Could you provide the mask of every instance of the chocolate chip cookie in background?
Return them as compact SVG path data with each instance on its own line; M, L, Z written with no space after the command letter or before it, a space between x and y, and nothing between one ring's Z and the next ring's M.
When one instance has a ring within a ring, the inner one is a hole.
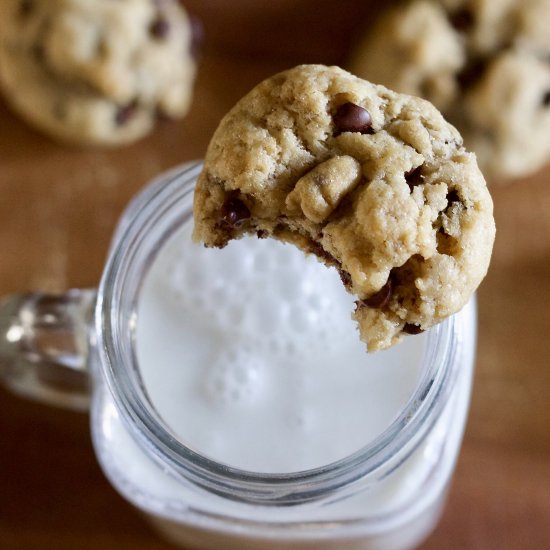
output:
M0 85L7 102L28 122L49 135L72 143L116 146L134 141L151 131L159 117L182 118L189 109L196 67L193 51L193 35L190 17L176 0L1 0L0 5Z
M358 75L401 92L421 96L431 101L451 123L455 124L463 136L467 147L476 152L482 170L492 183L531 174L550 161L550 22L550 0L414 0L400 3L383 14L356 49L349 67Z
M407 334L416 334L463 308L487 272L495 233L491 199L474 155L465 151L459 134L428 101L396 93L358 78L337 67L303 65L271 77L254 88L225 115L208 146L203 170L196 185L194 209L194 238L211 247L220 247L246 234L276 238L293 244L338 270L347 289L357 296L355 316L363 339L371 351L390 347Z

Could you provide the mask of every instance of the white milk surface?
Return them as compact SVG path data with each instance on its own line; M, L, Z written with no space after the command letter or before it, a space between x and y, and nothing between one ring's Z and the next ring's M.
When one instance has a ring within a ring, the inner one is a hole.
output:
M355 299L346 293L335 269L327 269L313 257L305 257L297 248L268 239L249 238L234 242L222 250L206 249L191 242L189 225L176 233L162 249L146 277L139 299L136 332L136 349L142 377L150 399L170 430L186 445L216 460L235 467L262 472L290 472L324 465L346 456L372 441L394 420L410 397L418 378L426 336L407 337L402 344L384 353L367 354L351 316Z

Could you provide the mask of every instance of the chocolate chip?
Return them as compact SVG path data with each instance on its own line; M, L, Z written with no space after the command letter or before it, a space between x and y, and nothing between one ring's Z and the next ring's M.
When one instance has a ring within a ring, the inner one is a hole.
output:
M478 58L465 65L457 75L457 83L463 90L474 86L482 77L488 65L488 61L482 58Z
M362 134L368 133L372 127L372 120L369 112L365 109L351 102L347 102L340 106L332 117L338 133L347 132L358 132Z
M115 118L114 119L117 126L122 126L125 124L136 114L137 110L138 104L137 100L133 100L133 101L126 105L118 108L115 114Z
M405 178L406 182L409 186L411 193L413 188L424 183L424 176L421 172L422 166L419 166L405 173Z
M232 228L241 226L244 222L250 218L251 214L247 206L239 199L235 197L231 197L226 200L222 206L221 211L221 223L227 227Z
M393 285L390 277L385 285L377 292L368 298L361 301L365 306L376 309L381 309L385 307L388 303L392 296L393 292Z
M450 205L455 202L460 202L460 198L458 192L455 190L453 190L448 193L446 197L448 204L449 205Z
M416 335L421 333L424 332L422 328L418 325L410 323L406 323L403 328L402 331L407 334L412 335Z
M545 107L545 108L550 106L550 91L547 91L543 96L542 100L541 102L543 107Z
M341 280L343 284L346 288L351 288L352 282L351 275L346 271L342 269L338 269L339 275Z
M456 30L460 32L467 32L471 30L475 22L474 14L467 8L464 8L449 14L449 21L452 26Z
M164 39L167 37L170 31L170 23L164 18L160 16L150 24L149 28L149 32L152 37L159 40Z
M261 229L256 232L257 238L262 239L266 239L268 236L268 232L265 230L264 230Z

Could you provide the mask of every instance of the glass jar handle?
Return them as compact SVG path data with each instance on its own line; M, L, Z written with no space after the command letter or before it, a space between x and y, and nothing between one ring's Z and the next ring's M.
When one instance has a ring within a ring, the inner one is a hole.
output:
M89 345L88 334L92 319L96 296L96 290L72 290L62 295L53 295L38 293L16 294L0 299L0 382L16 394L38 401L75 410L87 411L90 403L90 378L88 368L88 357Z

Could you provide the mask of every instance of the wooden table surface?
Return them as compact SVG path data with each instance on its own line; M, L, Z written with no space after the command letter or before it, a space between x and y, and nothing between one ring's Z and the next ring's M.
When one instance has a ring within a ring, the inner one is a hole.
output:
M32 289L58 292L68 288L96 286L100 276L111 233L124 204L155 174L180 162L202 157L209 139L221 116L260 79L301 62L343 63L356 36L374 18L376 2L309 0L234 0L188 1L187 5L203 19L206 39L191 113L181 122L163 122L152 135L132 146L113 150L90 149L80 150L61 145L34 131L0 104L0 295ZM422 549L544 549L550 545L550 168L522 181L492 187L497 223L497 237L491 269L479 292L480 320L478 362L470 417L448 504L439 526ZM87 416L26 402L0 389L0 550L168 549L139 514L110 487L96 463L90 442Z

